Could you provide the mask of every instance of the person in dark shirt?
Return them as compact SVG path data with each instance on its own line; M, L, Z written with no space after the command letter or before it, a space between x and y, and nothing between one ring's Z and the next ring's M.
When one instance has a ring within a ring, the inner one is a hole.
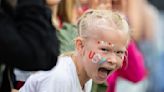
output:
M59 53L59 46L55 31L55 29L52 24L51 21L51 14L50 10L47 6L45 0L17 0L16 4L14 7L10 6L11 5L6 2L9 0L0 0L0 65L5 65L6 69L4 72L3 77L3 81L5 81L11 78L8 78L8 73L11 72L12 74L12 67L16 67L23 70L30 71L45 70L49 70L56 65L57 57ZM4 83L8 85L7 86L2 83L0 90L0 92L10 92L11 85L8 84L10 83ZM0 75L1 78L3 76L1 75Z

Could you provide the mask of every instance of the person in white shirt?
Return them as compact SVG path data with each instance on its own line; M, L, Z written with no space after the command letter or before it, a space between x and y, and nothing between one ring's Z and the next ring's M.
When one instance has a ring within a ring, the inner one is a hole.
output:
M57 65L51 70L49 71L41 71L36 73L29 77L25 84L19 91L20 92L90 92L92 83L91 79L96 83L100 84L105 82L107 77L113 72L118 69L122 66L123 61L126 51L127 46L130 39L130 30L125 18L119 13L114 12L107 10L88 10L79 18L77 26L78 32L78 36L75 40L75 52L66 53L60 56L59 56Z

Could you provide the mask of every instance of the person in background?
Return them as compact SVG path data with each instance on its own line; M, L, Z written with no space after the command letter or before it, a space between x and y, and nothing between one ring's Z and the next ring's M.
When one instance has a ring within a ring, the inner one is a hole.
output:
M75 24L76 17L76 11L75 7L76 3L75 0L69 0L71 1L63 0L47 0L47 4L50 8L52 12L52 23L56 30L57 37L60 43L60 50L59 48L60 53L63 53L69 51L74 51L74 42L73 42L76 36L77 36L77 32ZM14 70L16 81L14 83L15 89L19 90L24 84L27 79L33 72L28 71L24 71L17 69Z
M13 79L13 83L14 89L19 90L24 84L27 79L31 74L37 72L35 71L26 71L16 68L14 70L14 74L15 78ZM48 6L51 10L52 16L54 16L56 11L55 11L57 7L57 6L60 2L60 0L46 0L47 7ZM57 31L55 31L58 30L59 27L58 26L54 26L56 29L56 30L55 30L54 30L57 36ZM52 21L53 19L55 17L52 17ZM53 25L54 25L53 21L52 24ZM58 48L59 50L60 52L60 48Z
M76 1L74 0L60 0L62 1L58 4L57 11L57 12L55 16L53 16L55 20L56 19L57 19L57 17L59 21L57 22L61 24L60 28L57 31L57 36L60 42L60 52L61 54L65 52L72 51L74 51L74 41L77 35L77 27L76 29L78 15L77 14L76 5ZM56 26L58 25L53 25ZM56 16L56 18L54 17Z
M52 25L51 19L51 15L50 10L47 6L46 1L42 0L17 0L16 4L13 8L7 1L8 0L1 0L0 5L0 45L1 43L0 50L0 62L1 66L2 64L6 67L3 73L3 76L2 82L0 90L2 92L10 92L10 91L13 87L11 83L13 76L10 76L10 72L13 73L12 70L13 67L16 67L20 69L30 71L45 70L49 70L56 65L57 57L59 53L59 44L56 36L55 29ZM1 79L2 75L0 75Z

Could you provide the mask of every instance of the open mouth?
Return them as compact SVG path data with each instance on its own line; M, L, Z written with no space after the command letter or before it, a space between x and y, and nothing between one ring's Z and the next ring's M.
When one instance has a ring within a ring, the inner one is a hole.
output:
M98 76L102 79L106 79L108 75L112 72L112 69L109 69L104 67L100 67L99 69L98 67Z
M101 67L97 70L100 72L106 73L107 75L113 70L106 69L108 68Z

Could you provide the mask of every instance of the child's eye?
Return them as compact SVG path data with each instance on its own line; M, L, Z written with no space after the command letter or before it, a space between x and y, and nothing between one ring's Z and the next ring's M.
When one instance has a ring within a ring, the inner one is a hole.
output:
M122 59L124 57L125 53L125 51L114 51L117 56Z
M116 51L114 52L118 55L124 55L125 53L125 51Z
M107 52L110 50L106 48L101 48L102 51Z

